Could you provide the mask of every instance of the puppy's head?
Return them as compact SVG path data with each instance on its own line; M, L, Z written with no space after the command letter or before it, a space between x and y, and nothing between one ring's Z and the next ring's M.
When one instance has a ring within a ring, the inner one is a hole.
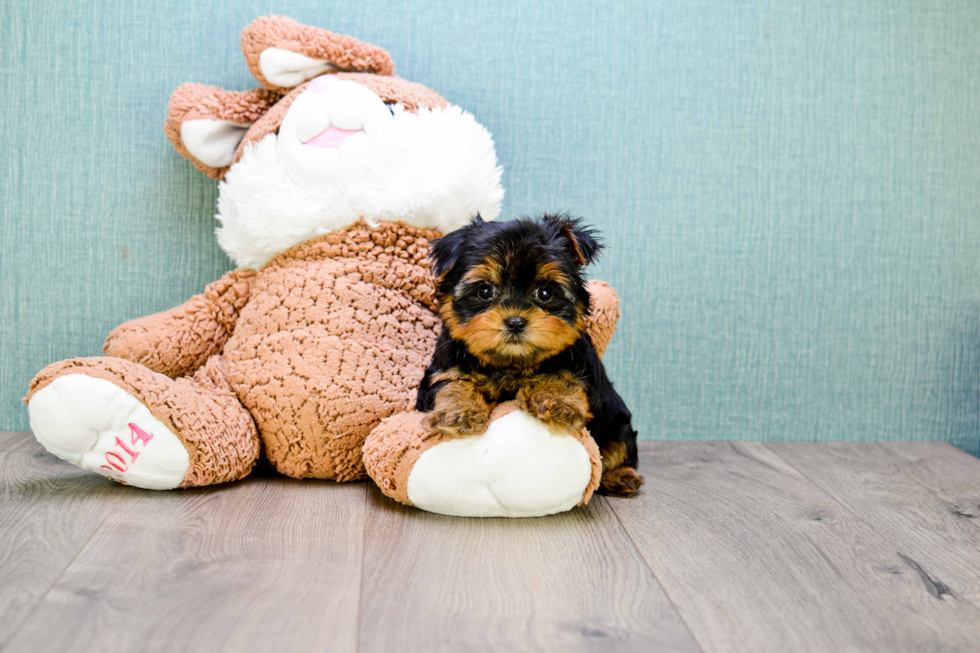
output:
M601 248L595 231L582 225L580 220L556 213L534 220L525 218L510 222L484 222L478 215L470 224L435 241L431 254L438 279L442 319L452 338L465 344L467 350L484 364L496 367L532 367L570 346L580 337L589 308L589 296L584 284L582 268L596 259Z

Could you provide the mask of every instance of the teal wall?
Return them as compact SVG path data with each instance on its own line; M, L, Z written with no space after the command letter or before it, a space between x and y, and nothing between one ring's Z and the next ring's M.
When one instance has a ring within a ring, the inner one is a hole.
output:
M175 154L161 130L170 91L182 81L196 81L240 89L253 85L238 51L238 31L258 14L281 13L387 47L403 77L424 83L474 113L494 133L505 172L505 214L563 208L584 214L605 231L609 250L593 276L610 280L621 292L625 316L606 360L646 439L944 440L980 454L980 3L909 0L685 0L559 3L521 0L471 3L456 0L239 2L0 0L0 382L2 429L26 429L26 412L19 400L34 372L61 357L98 354L105 334L120 321L175 306L231 267L213 238L216 186Z

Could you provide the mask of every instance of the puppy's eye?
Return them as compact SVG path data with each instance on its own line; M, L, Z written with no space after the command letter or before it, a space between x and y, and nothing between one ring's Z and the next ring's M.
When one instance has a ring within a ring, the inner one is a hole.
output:
M550 302L553 297L553 291L549 288L545 286L542 286L537 289L536 294L538 301L542 303L546 303Z
M492 299L495 294L495 290L493 286L485 283L480 286L477 290L477 294L480 299L484 301L488 301Z

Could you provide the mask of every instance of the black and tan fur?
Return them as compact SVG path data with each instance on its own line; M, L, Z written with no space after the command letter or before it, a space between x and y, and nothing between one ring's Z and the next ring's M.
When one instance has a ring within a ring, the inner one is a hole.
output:
M600 448L604 464L600 492L626 496L634 494L644 480L637 472L636 432L632 429L630 412L615 391L584 327L591 306L581 269L596 259L601 248L594 231L563 215L547 215L538 220L524 219L501 223L484 222L478 215L470 224L434 242L432 257L439 284L440 312L444 325L433 357L418 391L417 410L429 412L428 427L455 437L483 432L493 404L511 399L556 431L567 432L587 427Z

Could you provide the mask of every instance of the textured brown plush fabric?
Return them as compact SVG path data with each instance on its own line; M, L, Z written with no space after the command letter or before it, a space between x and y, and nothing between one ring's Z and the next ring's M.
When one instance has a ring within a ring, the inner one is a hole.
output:
M580 435L576 435L584 445L588 453L592 467L592 475L589 483L584 492L583 501L578 505L586 504L600 484L602 471L601 454L597 445L586 428Z
M251 270L236 270L228 273L220 280L208 285L203 294L195 296L180 306L167 311L126 322L112 331L104 344L103 351L107 356L122 357L141 364L153 371L175 378L190 374L202 366L209 357L220 352L233 331L241 310L248 300L252 280L256 273Z
M412 469L420 456L431 447L451 439L448 435L432 433L422 425L424 414L412 411L394 415L385 419L370 433L363 446L363 459L367 472L386 496L406 505L413 505L408 497L407 482ZM587 503L599 485L602 469L601 458L598 447L586 429L570 435L582 442L588 452L592 468L592 477L583 494L581 504ZM497 405L491 413L490 422L518 409L516 402L510 401Z
M234 394L225 377L221 357L215 355L191 376L174 380L127 360L113 357L72 359L52 364L40 372L30 384L25 402L58 377L81 373L110 381L146 405L154 416L182 441L189 454L190 466L180 487L195 487L237 480L248 475L259 456L259 438L253 420Z
M433 312L434 283L428 271L428 241L439 233L388 222L374 230L359 222L351 227L304 243L272 259L255 277L250 298L225 349L229 381L258 424L269 459L279 472L294 477L330 478L345 481L364 477L360 449L367 434L384 417L410 407L436 338L438 321Z
M602 356L615 332L620 315L619 300L617 293L606 281L591 280L587 284L591 299L591 311L586 321L586 329L599 356Z
M388 53L380 47L365 43L350 36L335 34L323 29L301 24L290 18L282 16L265 16L256 19L241 32L241 48L252 74L264 87L275 90L283 90L266 80L262 73L260 65L260 53L271 46L299 53L316 60L328 61L338 68L351 71L360 71L381 75L394 75L394 65Z

